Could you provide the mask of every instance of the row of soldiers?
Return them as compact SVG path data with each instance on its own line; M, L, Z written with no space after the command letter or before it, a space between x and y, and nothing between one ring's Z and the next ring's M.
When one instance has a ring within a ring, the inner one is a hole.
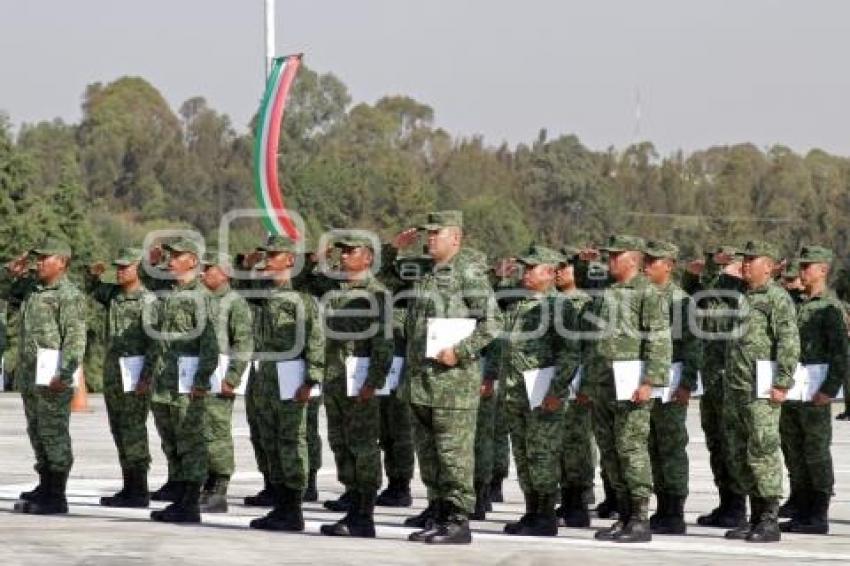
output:
M229 259L218 253L201 254L197 243L182 238L165 244L166 262L150 257L144 270L141 250L125 250L115 261L116 283L102 282L103 266L92 266L86 289L107 307L109 326L104 395L124 477L124 489L101 502L107 506L147 507L150 458L144 422L151 409L168 463L169 481L152 498L173 502L151 519L172 522L199 522L201 513L226 511L227 484L234 470L231 425L234 395L247 375L246 407L254 451L265 488L245 503L274 506L269 514L250 523L256 529L303 531L302 501L316 498L317 443L317 389L320 385L328 419L328 433L344 495L327 506L347 513L340 521L321 527L325 535L375 537L373 511L381 481L381 446L384 450L389 486L381 495L384 504L410 506L411 430L429 505L404 523L419 529L409 538L432 544L470 543L469 518L483 519L506 471L495 445L497 422L508 429L527 512L504 529L507 534L554 536L559 526L589 526L587 507L594 479L594 443L598 445L608 506L618 521L595 536L623 543L651 540L651 533L685 534L684 505L688 488L686 410L702 377L701 415L721 504L699 523L730 528L727 537L758 541L779 540L778 500L781 495L780 431L793 488L782 530L825 533L832 482L829 405L846 374L846 330L840 308L826 287L831 251L807 246L800 255L803 287L797 313L788 293L773 281L778 255L772 245L751 241L741 250L720 248L704 269L689 269L680 288L672 279L679 252L674 244L615 235L596 253L533 247L510 264L521 268L517 275L504 268L488 276L483 255L463 246L462 216L457 210L431 213L426 224L402 232L385 248L353 232L335 240L340 273L335 277L314 265L299 271L295 242L276 236L236 262L249 276L232 280ZM20 309L19 382L41 482L34 491L21 494L20 511L31 513L67 513L65 487L72 462L68 424L70 393L86 342L80 292L65 276L71 252L63 242L49 239L36 250L35 277L27 277L26 255L9 265L11 304ZM812 403L783 402L798 363L829 365L828 376ZM472 331L456 343L428 353L431 320L472 319ZM618 362L642 362L638 386L627 401L617 396L614 368ZM56 377L44 388L34 383L35 363L43 347L62 351ZM756 362L776 362L769 400L756 395ZM527 374L554 368L539 404L532 406ZM404 359L404 370L397 389L378 397L397 359ZM129 392L123 378L128 358L142 358L138 381ZM283 400L281 372L300 371L299 386ZM671 364L680 368L669 400L654 399L655 388L670 386ZM195 359L189 387L181 388L184 359ZM425 233L426 253L405 255ZM367 362L355 392L351 386L357 363ZM647 508L653 490L659 506L650 519ZM376 276L372 265L380 254L384 267Z

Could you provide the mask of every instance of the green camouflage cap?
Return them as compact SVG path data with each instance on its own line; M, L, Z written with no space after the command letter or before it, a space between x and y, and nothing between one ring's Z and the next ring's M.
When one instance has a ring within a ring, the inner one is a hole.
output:
M517 262L529 266L534 266L543 264L556 265L564 261L564 257L559 253L552 249L543 246L533 245L523 254L517 258Z
M832 250L826 247L810 245L802 246L798 259L799 263L824 263L831 264L834 259L834 254Z
M200 249L199 243L189 238L181 237L163 244L163 249L171 253L190 253L198 257Z
M340 247L353 248L362 247L366 247L374 251L374 240L365 235L357 234L345 234L334 241L334 247Z
M51 256L55 255L67 257L72 257L72 251L70 245L65 241L59 238L53 237L46 237L40 242L38 246L32 249L31 253L37 256Z
M796 260L792 260L787 263L782 270L781 277L785 278L790 279L796 278L800 276L800 263Z
M287 237L280 235L269 235L265 244L258 247L257 250L262 252L273 253L287 252L294 253L296 250L296 243Z
M578 258L578 256L581 250L577 247L573 246L563 246L559 251L562 256L562 260L559 262L562 264L574 263Z
M780 259L779 249L774 244L761 240L750 240L745 245L742 252L745 257L769 257L776 261Z
M210 250L204 254L201 262L204 267L218 266L229 267L231 264L230 258L227 254L221 253L215 250Z
M113 266L125 267L142 261L144 255L142 250L137 248L123 248L120 249L117 257L112 262Z
M678 260L679 252L679 248L675 244L658 240L650 240L646 246L646 255L655 258L660 258Z
M637 251L644 252L646 248L646 243L643 238L629 235L611 235L608 239L605 245L600 247L600 251L613 252Z
M431 231L450 226L456 226L462 228L463 224L462 212L458 210L449 210L445 211L432 212L428 214L427 221L423 224L419 226L419 230Z

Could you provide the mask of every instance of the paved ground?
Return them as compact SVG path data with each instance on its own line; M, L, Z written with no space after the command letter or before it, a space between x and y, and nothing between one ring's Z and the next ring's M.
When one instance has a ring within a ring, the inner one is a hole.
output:
M727 561L812 563L850 559L850 423L836 423L834 451L837 481L831 535L826 537L794 535L784 537L781 543L763 546L725 541L720 530L690 526L689 537L657 536L651 544L627 546L592 541L592 529L563 529L556 539L511 538L500 534L503 524L521 514L522 500L515 478L506 484L506 504L498 504L489 521L474 523L475 543L467 547L433 548L406 542L402 518L424 507L424 489L416 482L416 499L413 510L378 509L378 540L349 541L317 536L319 524L339 517L315 504L306 505L307 533L303 535L255 532L246 526L260 512L240 505L241 498L258 490L260 476L255 472L242 403L238 403L235 430L237 441L237 472L231 492L232 511L226 516L205 516L203 526L182 527L151 523L145 510L108 510L96 506L97 498L118 488L120 476L101 397L91 397L92 412L71 417L76 462L69 488L71 514L66 517L37 518L10 512L19 491L32 487L32 464L19 395L0 393L0 565L26 564L103 565L148 564L250 564L276 563L299 564L503 564L532 565L580 561L584 564L650 564L686 560L691 565ZM689 524L714 505L714 497L697 410L690 414L692 495L687 505ZM330 453L325 449L325 465L319 478L322 499L339 495ZM151 439L154 450L153 486L164 480L165 470L152 422ZM609 522L594 519L594 528Z

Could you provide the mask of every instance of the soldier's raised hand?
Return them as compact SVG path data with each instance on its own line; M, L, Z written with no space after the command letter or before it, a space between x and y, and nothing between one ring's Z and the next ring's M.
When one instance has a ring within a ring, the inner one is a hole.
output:
M418 238L418 232L417 228L408 228L395 236L390 244L397 249L401 249L411 246Z

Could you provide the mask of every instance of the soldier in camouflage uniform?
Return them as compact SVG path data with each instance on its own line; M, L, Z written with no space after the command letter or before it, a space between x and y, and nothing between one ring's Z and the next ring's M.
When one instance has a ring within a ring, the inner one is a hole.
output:
M419 227L428 233L428 252L434 260L434 270L415 282L407 313L406 325L408 370L401 388L401 396L412 404L415 443L422 478L429 492L429 507L417 517L409 519L406 524L423 529L409 536L411 540L435 544L463 544L471 542L468 518L474 507L474 437L481 382L479 359L481 350L492 341L499 329L498 315L492 290L486 276L486 267L478 254L470 255L462 251L462 215L458 210L430 213L427 224ZM427 358L428 318L475 318L475 328L470 336L436 354L435 358ZM418 238L416 229L409 229L397 236L394 243L397 248L407 246Z
M240 387L243 375L251 362L253 347L253 322L251 310L246 300L230 287L230 262L225 255L208 251L202 262L204 269L202 279L209 292L207 308L212 332L208 336L215 341L211 346L218 354L221 383L220 392L211 394L206 402L207 424L208 473L200 501L201 513L227 513L227 492L230 480L235 468L232 428L232 416L236 390ZM222 365L221 356L226 356L227 366Z
M787 262L783 268L781 274L781 285L788 293L796 306L804 300L805 290L801 277L801 267L798 260L794 259Z
M652 539L648 519L648 504L652 488L648 444L653 387L665 387L668 381L672 347L669 323L669 307L659 293L640 272L645 243L643 239L631 236L612 236L602 251L609 253L609 272L615 282L588 305L581 327L583 332L582 349L583 378L580 394L593 402L592 413L602 465L617 495L619 519L609 528L598 531L595 536L599 540L611 540L619 542L644 542ZM619 361L644 362L644 369L637 388L629 400L617 400L613 363Z
M777 515L782 489L779 425L781 405L793 383L793 377L800 354L800 345L794 306L789 296L772 278L778 251L772 244L759 241L749 241L744 250L743 278L748 287L740 300L733 335L727 343L726 369L724 388L724 417L730 470L734 480L750 498L751 516L749 523L727 532L726 538L758 542L774 542L780 539ZM772 362L776 365L768 398L761 398L768 393L757 391L757 361Z
M146 329L156 325L156 297L141 283L140 268L143 253L140 249L124 248L112 263L117 269L117 285L100 281L105 268L102 263L91 266L87 292L107 309L106 355L104 361L104 396L110 428L118 452L123 478L123 488L113 496L101 498L101 505L109 507L148 507L150 500L147 477L151 461L146 423L150 409L150 382L142 379L141 375L149 375L156 360L154 341ZM143 357L144 361L137 385L133 391L126 391L120 365L121 358Z
M536 536L556 536L558 528L555 507L561 475L561 452L563 448L564 416L562 399L567 395L569 382L578 366L578 340L571 338L573 354L568 360L565 354L567 340L559 334L556 324L557 296L552 292L556 265L563 259L555 250L533 245L518 261L523 270L522 284L527 296L512 303L504 314L504 332L493 344L488 362L497 368L492 373L499 376L500 384L499 393L509 425L518 477L526 502L526 512L519 521L507 524L504 529L505 534ZM532 406L524 372L552 367L555 371L540 406Z
M804 365L828 364L826 377L811 402L787 401L782 405L780 421L781 444L791 486L791 496L795 509L790 521L780 524L781 531L817 534L828 534L828 510L834 484L834 475L830 449L832 436L831 403L841 386L847 370L847 352L848 341L842 306L833 292L826 286L833 255L832 250L818 246L803 246L799 258L804 297L797 314L801 351L800 362Z
M473 482L476 496L473 513L469 517L474 520L485 520L487 512L492 510L490 491L493 478L495 450L495 432L499 401L498 397L495 393L496 369L487 370L488 361L491 352L489 347L483 350L481 359L482 383L480 391L481 398L479 404L476 420L476 428L474 454L475 467L474 469Z
M671 278L678 256L678 247L670 243L652 240L647 246L645 273L667 302L670 313L673 344L672 363L679 372L678 383L669 383L672 389L669 403L656 400L651 412L650 427L650 454L657 505L656 513L650 519L650 527L654 534L685 534L684 507L688 492L689 466L687 451L688 438L687 427L687 409L691 394L697 387L697 373L701 363L701 345L694 332L696 325L690 298Z
M259 467L268 471L269 487L274 499L274 509L264 517L253 520L249 526L256 529L297 532L305 530L302 509L303 494L307 486L309 464L307 446L307 405L313 388L323 382L325 368L325 342L322 321L317 302L311 295L293 289L291 276L295 260L295 243L282 236L271 236L266 244L259 249L266 255L258 267L270 281L271 286L258 311L259 320L255 327L259 329L255 350L260 363L252 384L256 407L257 429L261 435L262 453L266 459ZM278 363L303 360L304 369L303 385L299 387L292 399L281 400Z
M208 427L207 406L211 377L218 363L217 351L208 321L207 292L197 277L200 251L197 243L182 237L163 246L169 254L168 265L174 280L173 288L161 298L156 328L159 357L153 372L153 386L152 409L164 452L169 461L170 475L175 487L174 502L163 510L153 511L150 518L155 521L183 523L200 523L199 499L202 485L207 477L207 448L205 435ZM191 379L190 393L180 393L180 365L197 357L197 368L194 375L183 380L186 386Z
M380 423L379 401L374 392L383 388L392 360L393 344L388 292L370 271L375 256L371 238L348 234L334 243L340 250L343 279L334 281L333 288L322 299L325 309L326 333L326 371L324 391L326 413L328 420L328 439L335 456L338 478L349 495L350 506L346 515L336 523L321 526L321 533L330 536L349 536L373 538L375 534L373 514L375 499L382 477L379 445ZM353 378L354 363L365 358L369 359L364 384L356 391L349 391L349 376Z
M33 491L22 493L14 510L32 514L59 514L68 512L66 489L69 472L73 464L72 446L69 430L70 404L73 393L74 375L82 364L85 348L85 297L66 275L72 252L67 243L56 238L47 237L30 254L37 256L35 281L27 278L28 258L27 253L9 264L7 270L15 280L5 300L20 306L20 320L18 329L18 360L16 366L17 386L22 396L27 423L27 431L36 459L35 469L40 477L39 485ZM47 386L36 384L37 353L40 348L59 350L61 354L57 373Z
M575 398L566 402L564 412L563 446L561 464L561 505L557 511L560 525L570 527L590 527L588 504L593 492L594 478L598 457L593 436L590 406L581 404ZM575 264L578 258L578 250L571 248L564 248L561 253L566 257L559 264L555 273L555 285L559 293L559 304L560 321L556 320L559 332L567 337L567 332L578 331L583 310L591 299L587 293L578 288L575 273ZM573 383L573 390L577 384Z

